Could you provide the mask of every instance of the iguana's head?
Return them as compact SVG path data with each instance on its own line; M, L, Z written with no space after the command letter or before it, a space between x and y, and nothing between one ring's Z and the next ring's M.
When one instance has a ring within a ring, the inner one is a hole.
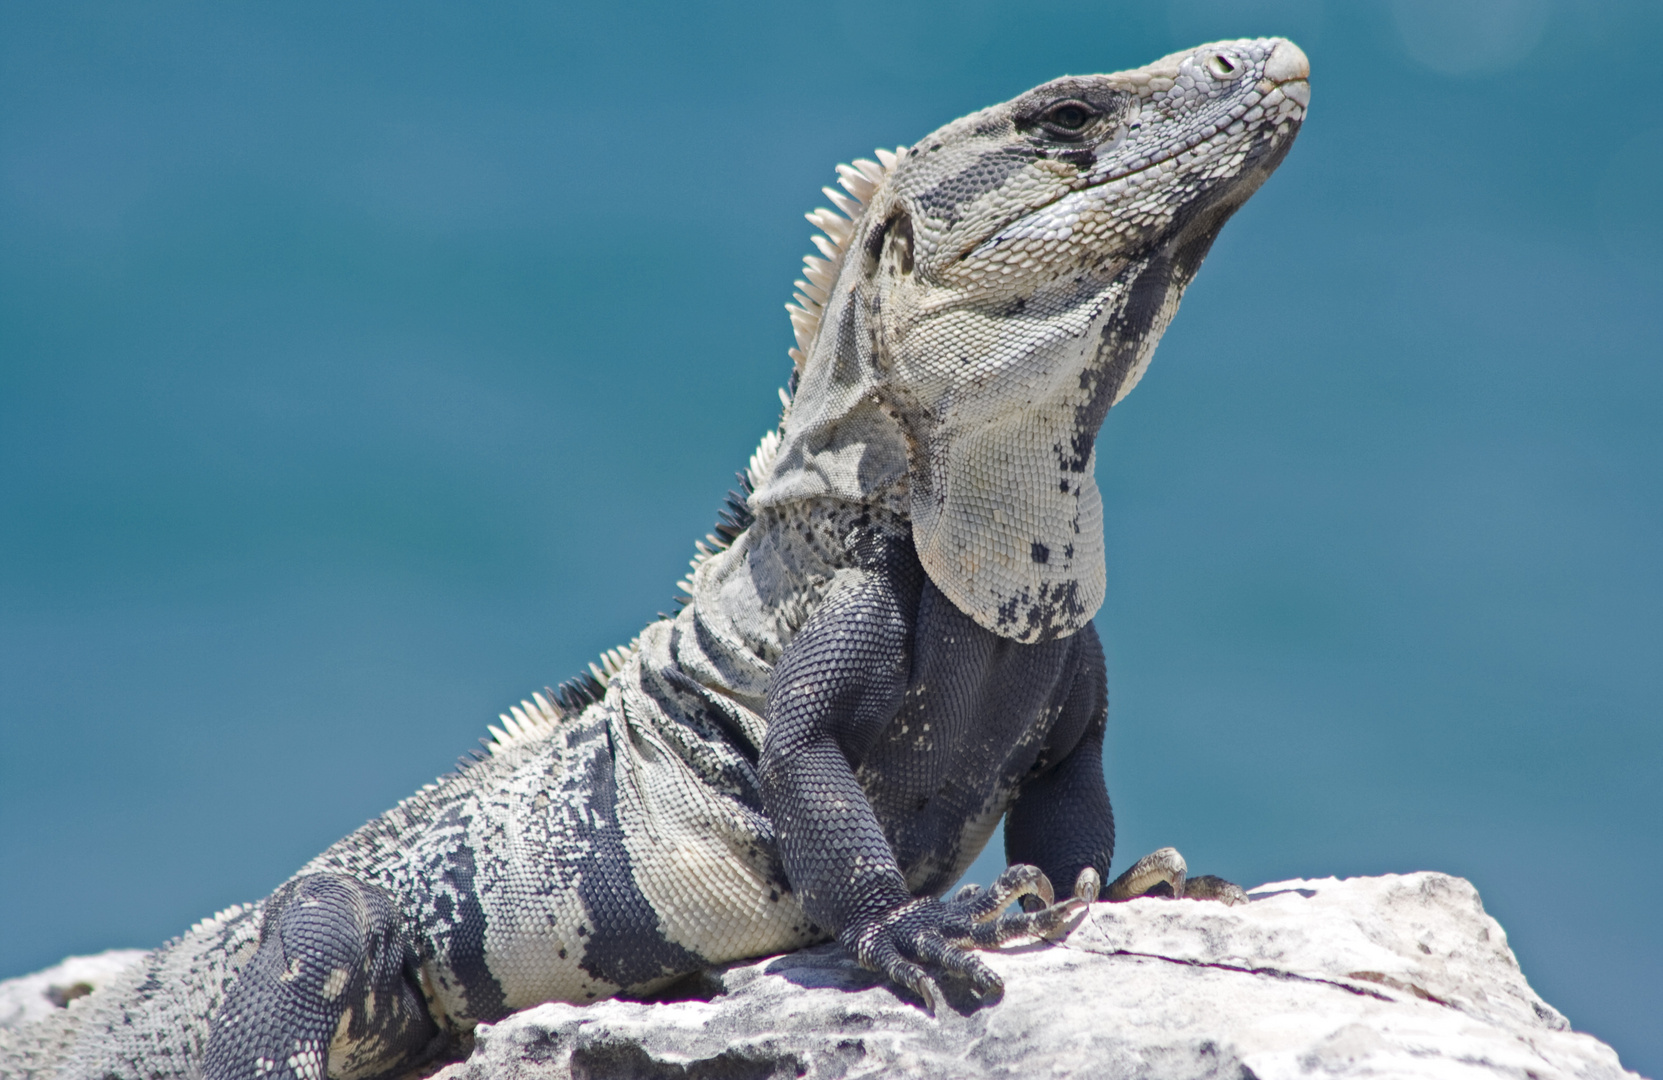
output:
M977 622L1013 640L1036 641L1073 633L1100 607L1105 587L1101 502L1093 480L1094 440L1108 409L1135 385L1187 286L1223 224L1281 162L1301 124L1309 98L1307 59L1290 41L1264 39L1211 44L1124 73L1062 78L943 127L908 149L839 169L847 194L826 190L848 219L822 209L809 216L828 236L816 239L826 259L811 258L792 313L799 337L797 394L784 424L782 454L754 498L760 505L819 495L890 503L910 515L919 558L937 587Z

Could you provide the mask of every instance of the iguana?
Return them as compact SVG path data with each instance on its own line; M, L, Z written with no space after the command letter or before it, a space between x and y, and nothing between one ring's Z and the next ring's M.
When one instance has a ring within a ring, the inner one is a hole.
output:
M0 1041L0 1072L9 1077L364 1078L405 1072L453 1046L477 1024L541 1002L650 994L690 971L836 937L857 959L935 1006L938 974L964 980L985 1000L998 996L1000 980L973 952L1025 934L1058 935L1089 900L1187 888L1181 859L1167 848L1103 889L1115 832L1100 759L1107 712L1104 654L1090 621L1105 596L1105 556L1093 441L1108 410L1133 388L1219 229L1286 156L1309 104L1308 60L1291 42L1270 39L1210 44L1119 74L1062 78L945 126L912 146L838 168L842 190L808 217L820 230L790 311L797 341L783 419L763 440L687 581L684 605L578 679L511 709L479 757L319 854L267 900L221 912L151 954L117 982ZM1004 818L1008 870L990 887L941 899ZM1241 892L1213 878L1201 892L1231 900ZM1050 881L1073 883L1071 896L1056 903Z

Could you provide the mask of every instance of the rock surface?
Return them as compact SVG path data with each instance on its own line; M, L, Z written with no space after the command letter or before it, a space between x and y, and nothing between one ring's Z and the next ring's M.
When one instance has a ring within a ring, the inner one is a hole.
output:
M897 1076L931 1078L1013 1077L1264 1078L1321 1076L1474 1078L1501 1075L1526 1080L1628 1077L1613 1050L1570 1026L1527 985L1502 931L1469 883L1440 873L1293 881L1261 886L1248 906L1152 899L1094 906L1063 944L1033 943L986 956L1007 982L1004 999L983 1007L953 985L937 1019L827 946L710 972L682 987L702 1000L541 1005L479 1029L473 1055L438 1072L442 1080L564 1080L569 1077L704 1080ZM72 988L99 985L140 953L109 952L0 984L0 1028L43 1016Z
M1002 1001L983 1008L960 996L934 1020L829 946L733 967L705 978L710 1001L540 1006L480 1029L472 1057L439 1073L446 1080L544 1080L615 1077L693 1080L894 1076L937 1078L1025 1077L1264 1078L1319 1075L1385 1077L1627 1077L1612 1049L1570 1026L1529 988L1497 924L1467 881L1433 872L1400 876L1284 882L1260 887L1248 906L1152 899L1094 906L1064 944L1032 944L988 956L1008 987Z
M0 982L0 1028L13 1027L42 1018L75 998L94 991L146 954L141 950L111 950L99 954L69 958L57 965L29 975Z

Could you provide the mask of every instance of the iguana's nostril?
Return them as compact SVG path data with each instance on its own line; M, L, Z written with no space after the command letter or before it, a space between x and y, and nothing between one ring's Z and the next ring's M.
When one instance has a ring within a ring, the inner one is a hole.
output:
M1221 81L1232 81L1240 75L1241 67L1240 61L1234 56L1228 53L1221 52L1213 54L1207 61L1206 66L1209 73L1214 79Z

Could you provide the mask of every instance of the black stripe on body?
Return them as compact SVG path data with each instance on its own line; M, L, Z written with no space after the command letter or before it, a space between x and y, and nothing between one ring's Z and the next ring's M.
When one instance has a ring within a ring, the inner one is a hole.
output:
M454 805L433 823L434 846L440 853L417 876L417 881L428 881L419 909L418 949L432 948L439 963L438 977L467 1004L460 1014L471 1020L494 1021L509 1013L502 985L491 972L486 960L487 915L477 890L477 862L474 847L473 817Z
M614 745L608 732L607 752L595 751L586 768L589 797L587 821L573 819L578 835L571 839L587 853L576 862L579 895L593 922L585 939L581 967L592 976L626 989L663 977L691 972L705 966L705 960L695 953L666 939L660 929L660 916L640 890L618 818L616 784L613 772Z
M475 887L476 864L472 847L460 846L452 853L450 866L446 868L443 879L454 891L457 898L451 920L453 928L448 955L450 969L463 984L472 1016L483 1020L496 1020L509 1012L502 988L486 963L486 915ZM441 893L438 898L448 902L449 898Z

